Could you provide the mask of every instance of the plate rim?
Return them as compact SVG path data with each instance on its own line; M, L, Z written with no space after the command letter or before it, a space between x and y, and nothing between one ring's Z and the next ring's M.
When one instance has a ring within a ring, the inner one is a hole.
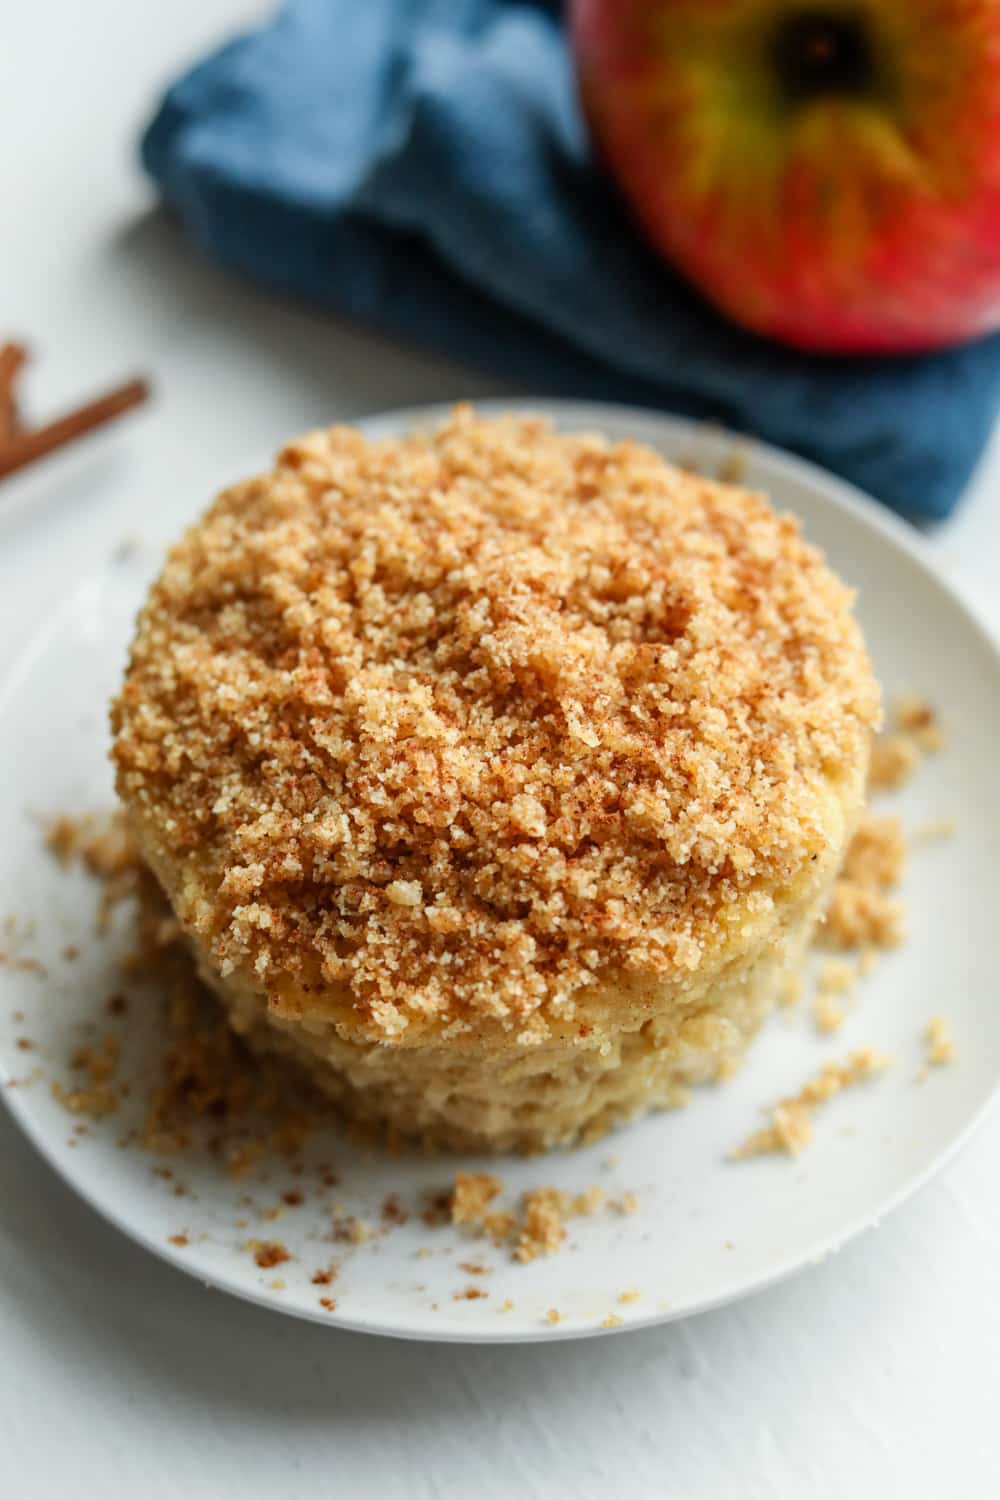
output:
M761 1273L722 1284L717 1293L686 1304L636 1312L612 1328L560 1324L536 1328L434 1327L414 1321L389 1324L345 1312L323 1313L284 1301L191 1261L190 1257L123 1216L74 1175L66 1152L60 1153L9 1082L6 1060L0 1053L0 1089L10 1117L60 1181L104 1221L165 1264L202 1284L260 1308L339 1331L433 1343L510 1345L601 1337L660 1325L713 1310L754 1295L819 1264L871 1230L945 1169L980 1127L1000 1097L1000 1069L974 1111L925 1164L912 1172L881 1202L877 1215L858 1218L804 1251L781 1259ZM748 434L721 425L641 406L531 395L475 399L475 410L488 414L512 412L572 421L576 431L589 426L600 432L603 423L643 428L634 433L636 440L656 443L656 431L674 441L738 447L750 462L812 491L820 503L845 511L909 558L929 585L942 594L981 639L1000 675L1000 633L951 582L917 529L856 486L816 464ZM0 678L0 715L76 597L74 589L46 622L23 640ZM442 421L457 405L455 399L370 413L348 424L375 437Z

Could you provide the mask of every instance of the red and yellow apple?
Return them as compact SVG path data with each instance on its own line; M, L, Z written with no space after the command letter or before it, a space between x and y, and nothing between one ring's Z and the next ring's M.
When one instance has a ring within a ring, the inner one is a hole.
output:
M651 242L722 310L747 327L804 348L840 352L910 352L955 343L1000 327L1000 0L572 0L570 25L583 102L595 139Z

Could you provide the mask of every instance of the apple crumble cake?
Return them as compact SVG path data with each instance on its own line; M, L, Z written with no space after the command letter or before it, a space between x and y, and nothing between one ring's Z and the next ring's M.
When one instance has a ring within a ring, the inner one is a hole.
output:
M678 470L643 445L558 433L538 418L457 410L438 431L375 441L340 426L289 443L269 473L226 490L172 551L140 615L123 688L112 710L117 786L144 856L162 884L205 977L249 1042L296 1057L349 1114L457 1149L536 1149L591 1135L732 1070L806 944L860 816L878 694L846 587L761 494Z

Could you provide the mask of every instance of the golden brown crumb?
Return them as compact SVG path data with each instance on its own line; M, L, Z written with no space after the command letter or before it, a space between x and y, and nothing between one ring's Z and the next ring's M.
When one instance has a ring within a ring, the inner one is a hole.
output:
M335 1310L337 1305L336 1300L328 1297L322 1297L318 1299L319 1305L323 1307L327 1311L331 1312Z
M893 706L895 722L899 730L913 737L919 748L926 753L935 753L944 747L944 734L934 709L925 698L911 693L898 696Z
M482 1222L483 1232L498 1245L512 1237L517 1228L517 1219L513 1213L505 1211L498 1211L484 1215Z
M602 1327L609 1329L619 1327L623 1325L623 1319L615 1314L609 1312L602 1321Z
M948 1018L942 1015L934 1015L928 1022L925 1030L926 1046L926 1056L928 1064L935 1066L949 1065L955 1061L957 1056L951 1022Z
M890 1059L866 1047L853 1052L844 1063L829 1062L794 1096L783 1099L772 1109L772 1122L750 1136L732 1155L734 1160L743 1160L766 1153L783 1152L797 1156L812 1140L812 1117L816 1108L838 1093L889 1067Z
M844 1007L830 994L820 991L815 998L813 1005L813 1017L817 1029L824 1034L830 1034L838 1030L844 1022L846 1015Z
M868 779L869 789L873 791L888 790L899 790L910 778L920 763L920 751L910 737L897 733L888 733L874 737Z
M825 778L860 762L878 704L846 588L762 497L672 469L650 448L555 432L536 418L481 419L462 407L437 435L373 442L340 427L288 444L271 474L228 489L174 550L143 611L114 720L118 785L162 863L185 869L182 917L222 967L269 989L273 1007L309 1006L311 993L340 986L351 996L340 1022L362 1040L390 1040L486 1018L534 1038L563 1023L577 997L608 969L655 978L697 968L729 934L719 911L757 910L825 845Z
M181 1233L168 1236L169 1243L178 1247L185 1247L189 1245L190 1241L188 1235Z
M558 1324L561 1320L561 1314L556 1308L550 1308L546 1313L545 1317L547 1322L552 1325Z
M909 780L924 754L933 754L944 747L944 736L933 708L921 697L907 693L896 699L892 712L892 729L874 738L869 771L869 786L871 790L897 790Z
M856 984L859 977L859 966L840 959L825 960L820 969L817 984L817 991L813 1004L813 1018L818 1030L828 1034L839 1029L846 1017L844 1006L836 998L849 992Z
M336 1278L337 1274L337 1267L330 1265L325 1268L318 1269L312 1274L311 1279L312 1284L319 1285L330 1285Z
M470 1275L486 1275L491 1273L491 1268L480 1263L470 1262L460 1262L459 1269Z
M458 1172L455 1176L450 1202L450 1214L452 1223L482 1223L486 1215L488 1206L502 1189L502 1181L491 1174Z
M85 815L77 818L61 815L52 820L46 831L46 846L61 864L68 866L78 861L101 882L101 900L97 921L98 931L107 930L113 908L134 893L140 870L136 844L123 811L119 810L109 816Z
M863 885L873 885L883 889L894 887L902 878L906 860L906 845L902 824L896 816L873 817L868 815L862 822L848 848L843 867L844 876Z
M485 1289L471 1285L454 1294L453 1300L478 1300L488 1297L489 1293Z
M598 1185L593 1185L573 1199L573 1213L582 1216L590 1216L600 1212L606 1203L607 1195L605 1189Z
M856 966L844 960L831 959L825 961L820 968L817 987L822 995L841 995L851 990L857 982L858 970Z
M902 826L898 817L865 817L850 845L841 874L835 883L824 926L820 929L819 940L826 946L846 950L870 946L883 948L897 946L903 935L903 912L901 903L889 894L902 878L906 857L906 846Z
M270 1269L290 1259L290 1255L287 1249L282 1243L274 1241L256 1243L254 1251L254 1259L257 1266L263 1269Z
M566 1233L563 1223L563 1215L569 1210L570 1200L566 1192L550 1187L544 1187L526 1192L522 1198L523 1220L513 1258L522 1263L528 1263L543 1254L552 1254L558 1249Z
M77 1048L70 1060L72 1070L86 1072L89 1081L87 1085L67 1089L58 1080L51 1084L53 1096L70 1112L101 1118L116 1112L120 1101L120 1091L114 1082L120 1055L120 1043L117 1037L108 1034L100 1044L88 1044Z
M359 1245L364 1244L375 1237L376 1231L364 1221L350 1215L344 1216L335 1211L332 1230L334 1241Z

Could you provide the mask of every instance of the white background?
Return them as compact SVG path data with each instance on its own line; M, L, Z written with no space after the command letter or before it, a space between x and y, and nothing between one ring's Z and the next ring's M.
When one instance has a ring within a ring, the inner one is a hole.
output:
M946 1174L884 1224L826 1264L746 1303L649 1332L572 1344L491 1349L421 1346L341 1334L229 1301L145 1256L86 1210L34 1155L5 1116L0 1121L0 1495L295 1500L302 1497L668 1496L686 1500L866 1500L887 1494L981 1500L1000 1494L1000 1117L996 1113ZM4 660L71 581L47 556L46 525L13 569L3 539L37 518L58 526L78 569L98 559L95 521L157 540L157 496L183 491L195 512L218 485L260 463L292 431L396 405L507 392L497 380L244 286L203 263L170 225L150 216L152 197L134 162L134 139L160 88L185 64L261 11L244 0L6 0L0 28L0 333L25 335L37 353L27 389L35 413L49 413L135 370L152 374L158 398L148 412L0 488L0 652ZM1000 453L994 445L958 516L931 537L941 564L1000 629Z

